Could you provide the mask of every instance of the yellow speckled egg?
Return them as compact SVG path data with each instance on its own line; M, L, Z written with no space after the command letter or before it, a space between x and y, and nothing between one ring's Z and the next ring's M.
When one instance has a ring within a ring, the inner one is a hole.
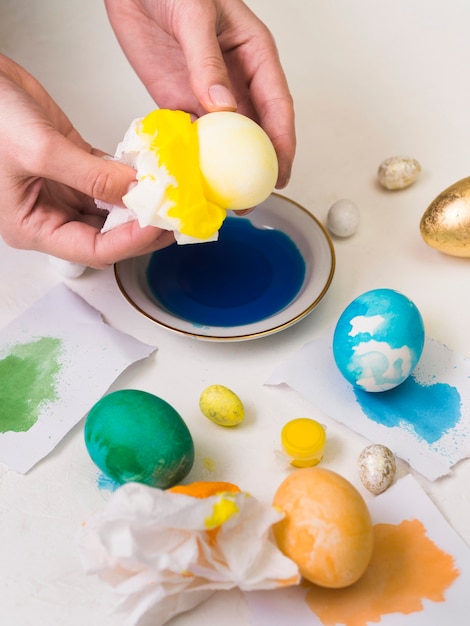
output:
M420 231L425 243L445 254L462 257L470 257L470 176L453 184L438 195L429 206L421 218Z
M200 409L204 416L219 425L227 427L232 427L241 423L244 418L244 407L239 397L231 390L225 386L216 384L208 387L202 392L199 402Z
M373 547L373 528L370 514L364 499L351 483L335 472L317 466L295 470L280 485L273 499L273 504L284 512L285 518L273 526L276 541L282 552L297 564L303 577L313 583L327 588L341 588L351 585L363 575L371 559Z
M266 132L250 118L234 112L223 111L205 114L196 121L199 145L199 163L203 181L205 195L208 200L226 209L239 210L253 207L265 200L274 190L278 174L278 162L274 148Z

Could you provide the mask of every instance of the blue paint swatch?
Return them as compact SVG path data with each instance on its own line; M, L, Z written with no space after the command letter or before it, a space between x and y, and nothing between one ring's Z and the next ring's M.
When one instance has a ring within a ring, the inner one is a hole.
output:
M414 377L410 377L397 387L381 393L369 393L358 389L354 389L355 396L357 401L368 418L387 427L397 427L409 424L419 438L423 439L429 444L435 443L446 433L456 426L461 416L461 401L459 392L456 388L445 383L436 383L429 385L423 385L416 381Z
M248 219L229 217L224 222L217 242L187 245L174 245L153 253L147 271L148 286L160 306L178 317L199 325L230 327L253 323L275 314L288 305L300 291L305 277L305 262L294 242L283 232L273 229L261 229L254 227Z
M120 486L120 484L107 476L103 473L100 472L97 477L97 485L100 490L104 490L112 492L116 491Z

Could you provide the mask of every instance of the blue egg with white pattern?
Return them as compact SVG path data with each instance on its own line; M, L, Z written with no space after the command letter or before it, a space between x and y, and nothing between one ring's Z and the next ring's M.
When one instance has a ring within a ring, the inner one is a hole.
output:
M383 288L365 292L350 303L340 316L335 329L333 339L333 356L339 371L355 388L370 392L380 392L392 389L404 382L414 370L422 354L425 340L425 331L422 317L416 305L406 296L394 290Z

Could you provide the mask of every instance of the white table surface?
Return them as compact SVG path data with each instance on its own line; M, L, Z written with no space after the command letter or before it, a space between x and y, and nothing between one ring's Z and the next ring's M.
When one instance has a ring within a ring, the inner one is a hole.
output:
M333 284L322 302L307 319L282 332L256 341L222 344L193 340L162 329L140 316L121 296L110 270L89 272L67 284L101 312L109 324L159 348L155 356L129 369L111 388L137 387L164 397L184 416L196 442L196 461L189 478L230 480L268 503L285 472L274 463L273 455L283 423L297 416L309 416L327 423L331 444L323 465L346 475L364 493L355 469L357 456L368 441L329 419L288 389L263 385L276 366L335 321L348 303L365 290L386 286L406 293L421 310L428 335L470 357L469 309L470 305L470 261L442 255L422 243L418 221L431 200L448 185L470 174L470 40L468 36L470 5L467 0L397 0L388 3L375 0L250 0L249 4L274 32L295 100L297 116L298 150L292 179L284 194L306 207L324 222L330 205L339 198L350 198L361 208L361 229L351 239L335 240L337 266ZM123 616L107 614L110 599L100 581L83 576L73 539L78 527L109 495L97 488L93 466L84 447L82 421L52 453L23 477L0 465L0 609L2 625L27 626L31 624L122 626ZM90 142L112 153L131 119L150 111L154 105L126 61L110 29L100 0L2 0L0 7L0 49L30 70L44 85ZM6 325L62 279L43 254L12 249L0 242L0 326ZM431 483L416 474L416 478L460 536L470 545L470 460L462 460L451 475ZM201 418L197 404L201 390L213 383L226 384L246 402L247 418L243 428L224 432ZM250 622L243 596L235 591L217 595L193 612L174 619L170 625L241 626ZM402 153L420 160L423 170L418 182L407 190L389 194L377 186L375 174L383 158ZM206 455L216 462L213 475L201 461Z

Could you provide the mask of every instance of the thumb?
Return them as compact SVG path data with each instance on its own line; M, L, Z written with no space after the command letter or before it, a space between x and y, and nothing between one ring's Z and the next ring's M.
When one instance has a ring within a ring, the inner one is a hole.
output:
M180 23L177 35L180 44L188 67L192 91L202 106L209 112L221 110L235 111L237 107L237 102L232 92L227 70L216 34L216 15L214 10L195 5L194 12L200 12L198 16L190 11Z
M53 132L49 138L46 158L42 160L42 167L36 168L34 174L64 184L89 196L110 204L122 205L122 198L127 192L130 186L135 180L135 170L128 166L110 159L104 159L96 154L77 145L58 132Z

